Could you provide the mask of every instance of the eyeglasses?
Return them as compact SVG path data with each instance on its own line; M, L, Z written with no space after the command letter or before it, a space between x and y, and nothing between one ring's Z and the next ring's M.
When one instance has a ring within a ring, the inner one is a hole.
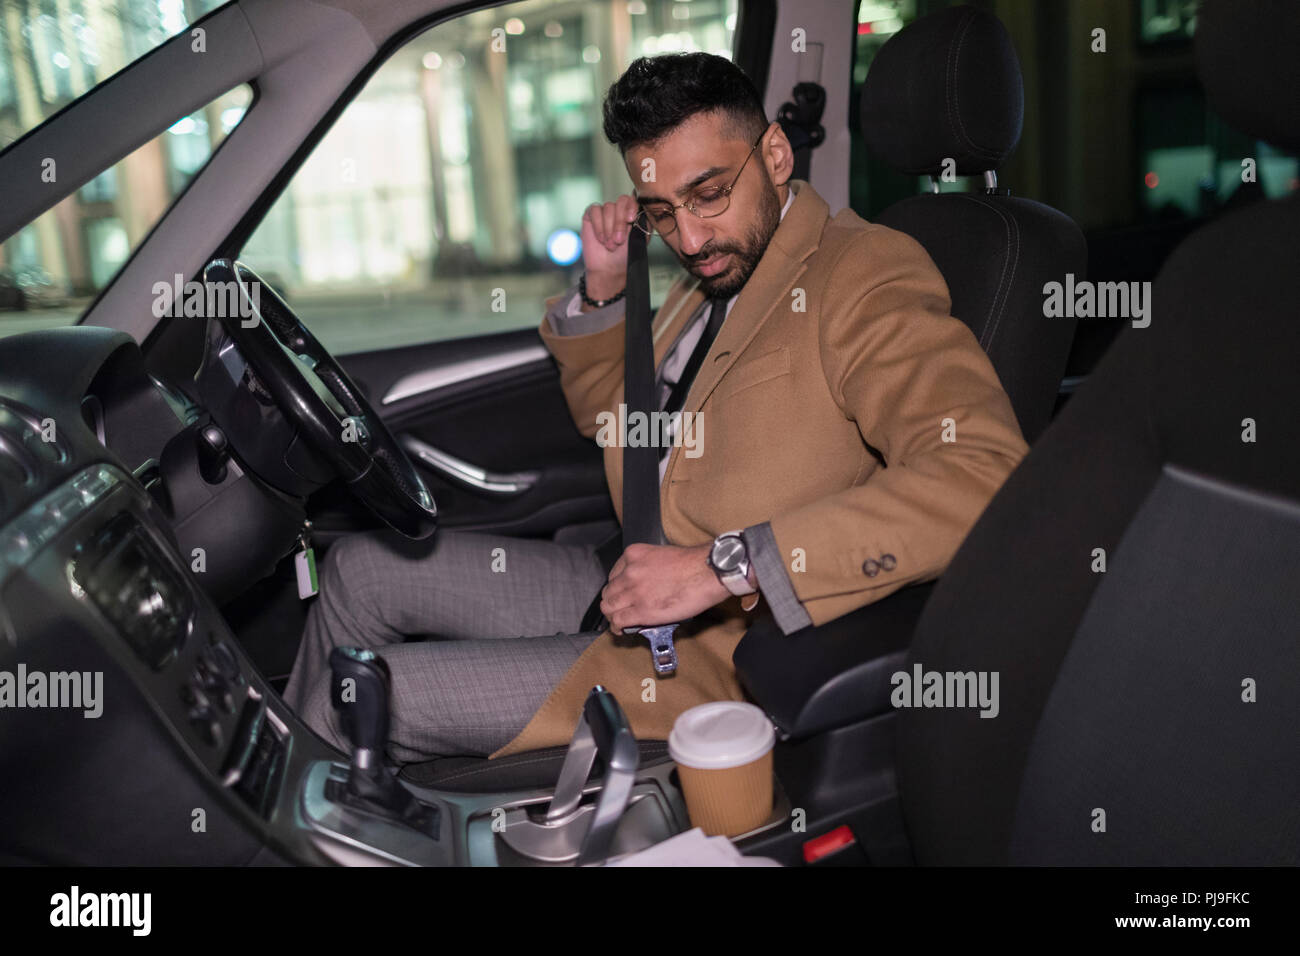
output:
M733 181L727 186L707 186L695 190L685 202L674 205L664 201L649 202L641 208L635 220L629 223L650 237L656 230L661 236L668 236L676 230L676 209L685 208L699 218L710 218L722 215L729 207L731 194L750 158L766 132L766 128L755 142Z

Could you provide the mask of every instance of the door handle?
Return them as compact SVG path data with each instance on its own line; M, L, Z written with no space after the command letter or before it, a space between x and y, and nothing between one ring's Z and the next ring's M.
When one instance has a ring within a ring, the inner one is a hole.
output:
M411 435L404 435L400 441L406 451L432 471L451 481L487 494L508 496L521 494L531 489L535 485L541 474L540 470L531 470L503 473L489 471L432 446Z

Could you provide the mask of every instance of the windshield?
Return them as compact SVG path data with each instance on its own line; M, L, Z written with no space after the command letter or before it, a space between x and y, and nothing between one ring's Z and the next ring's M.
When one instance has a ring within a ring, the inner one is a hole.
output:
M190 23L224 4L227 0L72 0L57 2L0 2L0 151L83 94L187 27Z
M0 244L0 335L75 322L96 294L105 287L229 131L238 123L252 98L250 87L240 86L171 126L166 132L132 152ZM222 0L72 0L57 2L0 2L0 151L74 101L226 1Z

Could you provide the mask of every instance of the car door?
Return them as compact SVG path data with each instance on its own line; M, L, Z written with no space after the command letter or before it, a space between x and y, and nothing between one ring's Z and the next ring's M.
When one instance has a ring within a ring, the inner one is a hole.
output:
M613 527L614 513L606 485L600 448L579 434L568 411L555 365L536 334L549 298L574 285L581 270L579 223L587 205L631 191L626 168L600 129L600 97L638 52L695 47L731 56L737 2L726 0L683 21L673 20L674 0L646 0L641 9L623 2L576 5L566 0L526 0L445 21L410 39L388 57L347 105L262 215L237 254L281 291L304 322L341 361L419 467L439 505L442 527L546 537L563 528L592 525L591 536ZM373 526L373 519L336 488L316 496L312 518L320 541ZM656 306L680 270L670 251L659 243L653 251L652 299Z
M342 361L352 378L365 390L422 474L440 507L440 526L526 536L551 534L563 526L614 521L599 448L578 432L567 410L555 365L532 327L509 331L346 355ZM372 518L333 488L320 494L313 519L318 532L327 537L372 525Z

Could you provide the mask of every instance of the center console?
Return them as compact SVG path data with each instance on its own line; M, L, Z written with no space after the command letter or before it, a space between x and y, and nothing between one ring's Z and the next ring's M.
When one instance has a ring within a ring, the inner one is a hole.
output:
M349 761L296 719L243 654L220 614L197 581L203 562L179 553L149 494L126 473L107 463L87 467L11 521L0 535L0 669L14 674L75 675L102 682L98 717L76 708L27 707L6 711L0 742L0 769L7 793L0 805L0 862L181 865L303 864L544 866L594 864L653 845L690 827L673 762L662 757L641 765L635 740L615 699L600 687L592 690L555 785L488 793L444 792L398 780L382 762L388 707L386 675L370 659L340 660L334 675L368 689L341 719L354 747ZM772 817L760 830L783 825L790 808L778 786Z
M337 862L349 864L382 862L403 865L540 866L597 864L650 847L691 827L672 761L661 759L645 767L639 766L637 746L621 708L610 693L597 685L590 693L555 785L500 793L467 794L442 792L402 783L403 791L427 811L420 820L436 819L434 829L407 821L400 812L382 812L359 807L342 798L352 777L366 772L365 760L354 759L350 767L323 761L310 768L300 794L303 821L316 834L318 847ZM789 818L789 803L778 789L772 815L761 829L777 826ZM590 778L597 758L604 766L603 780ZM365 731L353 724L354 743L364 741Z

